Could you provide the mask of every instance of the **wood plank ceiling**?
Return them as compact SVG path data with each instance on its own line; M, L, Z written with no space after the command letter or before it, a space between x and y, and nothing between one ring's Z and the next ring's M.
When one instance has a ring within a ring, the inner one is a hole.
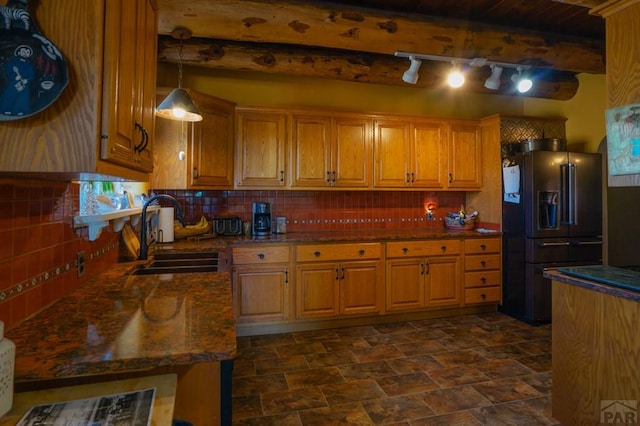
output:
M393 52L398 51L471 59L484 57L489 61L529 65L536 80L535 88L525 96L563 100L572 98L578 87L577 73L605 74L604 19L589 14L589 9L603 0L392 0L293 1L289 0L159 0L159 61L177 63L180 43L170 35L176 28L185 27L193 32L193 38L183 41L183 63L215 69L242 70L392 85L408 85L400 79L410 63L407 59L395 57ZM515 69L504 69L500 90L494 91L484 88L484 81L490 76L490 68L486 67L470 67L463 90L481 93L515 95L510 79ZM448 62L423 61L415 88L435 88L441 86L443 77L451 66Z

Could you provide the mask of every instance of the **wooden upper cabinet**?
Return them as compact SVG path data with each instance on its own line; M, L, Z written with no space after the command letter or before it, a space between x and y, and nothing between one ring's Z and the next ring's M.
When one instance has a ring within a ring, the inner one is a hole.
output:
M455 189L480 189L482 186L482 159L480 126L473 124L464 124L452 123L449 125L448 146L448 187Z
M147 182L152 165L151 145L153 139L155 104L155 82L157 58L157 6L155 0L48 0L38 4L37 17L39 29L55 43L66 59L69 72L69 83L57 100L44 110L33 116L0 125L0 172L34 172L38 174L59 174L62 178L95 179L97 174ZM141 127L146 130L149 138L144 139Z
M440 189L446 188L447 147L444 142L445 134L445 127L442 123L433 121L425 121L423 122L414 122L412 126L412 146L411 169L413 174L411 183L413 187Z
M447 147L444 141L445 129L444 125L438 121L378 120L375 126L374 152L375 162L375 186L391 188L415 188L444 189Z
M287 186L286 175L286 166L287 114L283 112L254 109L238 109L236 117L236 153L235 186L239 188L281 188Z
M151 172L153 168L153 159L151 145L153 139L155 104L155 80L157 65L157 20L155 6L150 0L140 1L118 0L109 3L105 10L104 94L102 104L101 159L145 172Z
M235 104L231 102L194 91L187 90L203 116L203 121L191 123L160 118L156 119L154 147L154 169L152 181L153 188L178 189L200 188L233 189L234 140L235 130ZM172 88L159 88L157 95L158 102L162 101L170 92Z
M410 132L411 125L409 121L395 120L376 120L374 124L374 187L400 188L407 187L410 183L410 171L407 166L407 162L411 155Z
M333 117L326 115L312 115L292 114L291 144L293 171L291 185L295 187L315 187L366 188L370 186L371 154L370 120L359 117Z

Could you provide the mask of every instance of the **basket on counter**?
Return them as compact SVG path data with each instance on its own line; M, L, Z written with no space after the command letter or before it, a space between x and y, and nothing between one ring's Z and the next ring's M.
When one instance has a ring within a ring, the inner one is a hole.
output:
M464 224L460 224L460 220L458 217L454 217L446 216L445 219L445 226L447 229L464 230L473 230L475 227L475 223L477 216L472 217L464 219Z

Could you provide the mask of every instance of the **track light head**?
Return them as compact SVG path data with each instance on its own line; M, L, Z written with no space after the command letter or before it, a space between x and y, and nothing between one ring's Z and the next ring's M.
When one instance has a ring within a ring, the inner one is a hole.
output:
M447 78L447 82L450 87L454 88L458 88L462 86L465 82L465 78L463 74L460 70L456 65L455 61L452 61L452 69Z
M526 93L532 88L533 84L532 80L522 73L522 68L518 66L517 72L513 74L512 79L516 85L516 87L519 93Z
M422 62L421 60L417 59L413 56L409 56L410 62L411 62L410 66L404 73L402 77L403 81L410 84L416 84L419 77L418 72Z
M491 72L491 76L485 81L484 86L489 89L493 90L497 90L500 88L501 82L500 78L503 70L503 68L499 66L494 64L490 64Z

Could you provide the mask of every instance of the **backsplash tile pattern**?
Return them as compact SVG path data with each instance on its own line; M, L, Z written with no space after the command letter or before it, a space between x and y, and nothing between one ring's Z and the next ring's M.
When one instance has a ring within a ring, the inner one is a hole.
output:
M8 328L27 318L74 289L82 282L103 271L118 260L119 234L106 229L96 241L88 241L87 228L73 229L73 216L78 212L78 185L74 183L31 179L0 178L0 318ZM77 278L76 255L80 250L85 250L85 272L82 278Z
M400 228L416 226L443 226L443 217L450 211L457 211L465 201L465 192L397 191L216 191L206 191L154 189L153 193L166 193L174 196L183 207L187 222L196 222L203 216L210 219L219 214L232 214L240 216L244 221L251 220L252 202L271 202L272 217L283 216L287 217L287 229L290 233L295 231ZM435 206L433 221L426 221L426 207L429 203Z

